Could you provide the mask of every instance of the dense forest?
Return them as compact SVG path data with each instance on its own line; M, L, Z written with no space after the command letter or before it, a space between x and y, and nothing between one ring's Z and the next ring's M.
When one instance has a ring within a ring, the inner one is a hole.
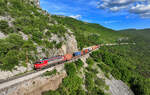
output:
M128 53L128 57L129 56L134 59L134 63L132 64L135 64L137 66L136 70L141 73L144 77L148 77L149 79L150 75L150 29L138 29L140 30L132 29L129 29L125 30L121 30L120 33L129 37L129 40L124 41L127 42L134 42L137 44L131 48L130 47L130 52Z

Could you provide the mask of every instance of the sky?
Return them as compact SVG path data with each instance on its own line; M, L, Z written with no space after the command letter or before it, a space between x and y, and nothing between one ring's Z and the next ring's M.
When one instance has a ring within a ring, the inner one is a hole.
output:
M80 20L91 23L97 23L111 29L118 30L132 28L141 29L146 28L150 28L150 0L40 0L40 5L42 9L46 10L51 14L62 15L67 16Z

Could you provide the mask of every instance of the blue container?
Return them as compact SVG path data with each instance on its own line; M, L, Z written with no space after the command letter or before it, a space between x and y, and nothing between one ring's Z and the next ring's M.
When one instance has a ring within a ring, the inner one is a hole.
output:
M81 56L81 52L74 52L73 56Z

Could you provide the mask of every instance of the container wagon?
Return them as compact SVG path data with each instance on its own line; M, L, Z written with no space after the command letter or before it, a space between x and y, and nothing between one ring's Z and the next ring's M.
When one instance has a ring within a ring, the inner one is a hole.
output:
M67 61L71 60L73 56L71 55L73 54L67 54L63 56L66 58L66 62Z
M75 52L74 51L73 56L81 56L81 52Z

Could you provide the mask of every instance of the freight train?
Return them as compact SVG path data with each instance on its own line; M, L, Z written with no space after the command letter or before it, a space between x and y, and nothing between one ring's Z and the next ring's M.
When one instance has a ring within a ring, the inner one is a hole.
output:
M48 66L52 66L60 63L64 63L65 62L74 59L72 58L76 58L84 55L100 47L99 45L96 45L88 48L86 48L81 51L75 52L72 54L60 55L48 58L46 58L40 59L40 60L35 62L34 65L34 69L39 70L37 69L42 69Z

